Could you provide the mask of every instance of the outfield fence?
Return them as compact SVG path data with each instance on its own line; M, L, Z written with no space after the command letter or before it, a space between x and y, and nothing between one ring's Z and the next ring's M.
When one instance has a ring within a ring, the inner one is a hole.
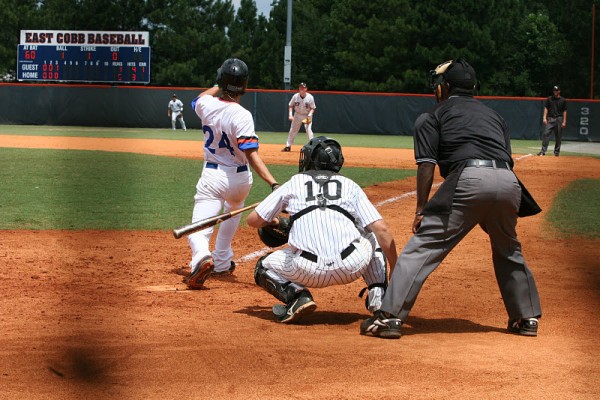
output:
M201 122L190 108L191 101L201 92L203 88L64 84L2 83L0 87L0 124L120 127L167 128L171 126L167 113L167 105L174 92L185 105L185 120L188 128L201 129ZM317 133L376 134L383 135L412 135L414 122L419 114L435 104L434 96L394 93L374 93L310 91L315 97L317 108L314 116L313 131ZM501 114L507 122L513 139L539 139L543 128L542 121L544 98L488 97L477 97L483 102ZM249 89L240 103L253 114L257 131L285 132L289 130L288 103L295 91ZM600 100L568 99L568 111L567 126L563 133L563 140L584 141L600 141Z

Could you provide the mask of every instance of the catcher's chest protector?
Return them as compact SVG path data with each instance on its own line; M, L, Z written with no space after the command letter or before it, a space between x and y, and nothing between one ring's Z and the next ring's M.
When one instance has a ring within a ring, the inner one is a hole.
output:
M323 186L328 182L335 173L331 171L310 170L310 171L303 172L310 176L319 186L319 192L317 195L317 205L312 205L305 208L290 217L290 230L295 220L296 220L310 212L320 208L322 209L326 208L340 212L354 223L355 223L355 219L348 211L337 205L327 205L327 199L323 196L322 191Z

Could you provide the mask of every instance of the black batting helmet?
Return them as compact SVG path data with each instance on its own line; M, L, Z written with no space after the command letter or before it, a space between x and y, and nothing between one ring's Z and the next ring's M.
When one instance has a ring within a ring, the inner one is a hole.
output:
M447 99L450 93L461 92L467 94L472 94L475 90L477 83L475 71L469 63L463 59L459 58L447 61L439 65L433 70L430 71L432 88L436 96L438 102Z
M236 58L231 58L224 61L217 73L217 83L223 92L229 93L231 95L243 95L246 91L249 73L248 68L244 61Z
M344 159L341 147L339 143L333 139L324 136L320 136L310 140L307 144L303 146L300 152L299 165L299 172L303 172L311 170L329 170L335 172L339 172L344 162Z

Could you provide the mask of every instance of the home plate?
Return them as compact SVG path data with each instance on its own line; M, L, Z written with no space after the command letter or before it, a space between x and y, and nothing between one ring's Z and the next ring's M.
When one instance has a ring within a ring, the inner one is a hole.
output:
M158 285L146 286L138 287L137 290L147 291L152 292L194 292L191 290L189 290L185 284L181 284L183 285Z

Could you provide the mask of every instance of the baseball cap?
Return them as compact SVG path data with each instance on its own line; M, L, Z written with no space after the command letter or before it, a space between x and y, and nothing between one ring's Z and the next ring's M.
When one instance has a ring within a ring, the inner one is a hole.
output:
M452 61L447 67L447 69L442 73L446 81L455 87L472 90L476 83L476 75L475 71L471 65L463 59L458 58Z
M299 87L305 87L306 89L307 85L305 82L301 82L299 85Z
M560 87L557 85L556 85L553 87L553 91L560 91Z
M177 97L177 95L175 93L171 96L173 97Z

